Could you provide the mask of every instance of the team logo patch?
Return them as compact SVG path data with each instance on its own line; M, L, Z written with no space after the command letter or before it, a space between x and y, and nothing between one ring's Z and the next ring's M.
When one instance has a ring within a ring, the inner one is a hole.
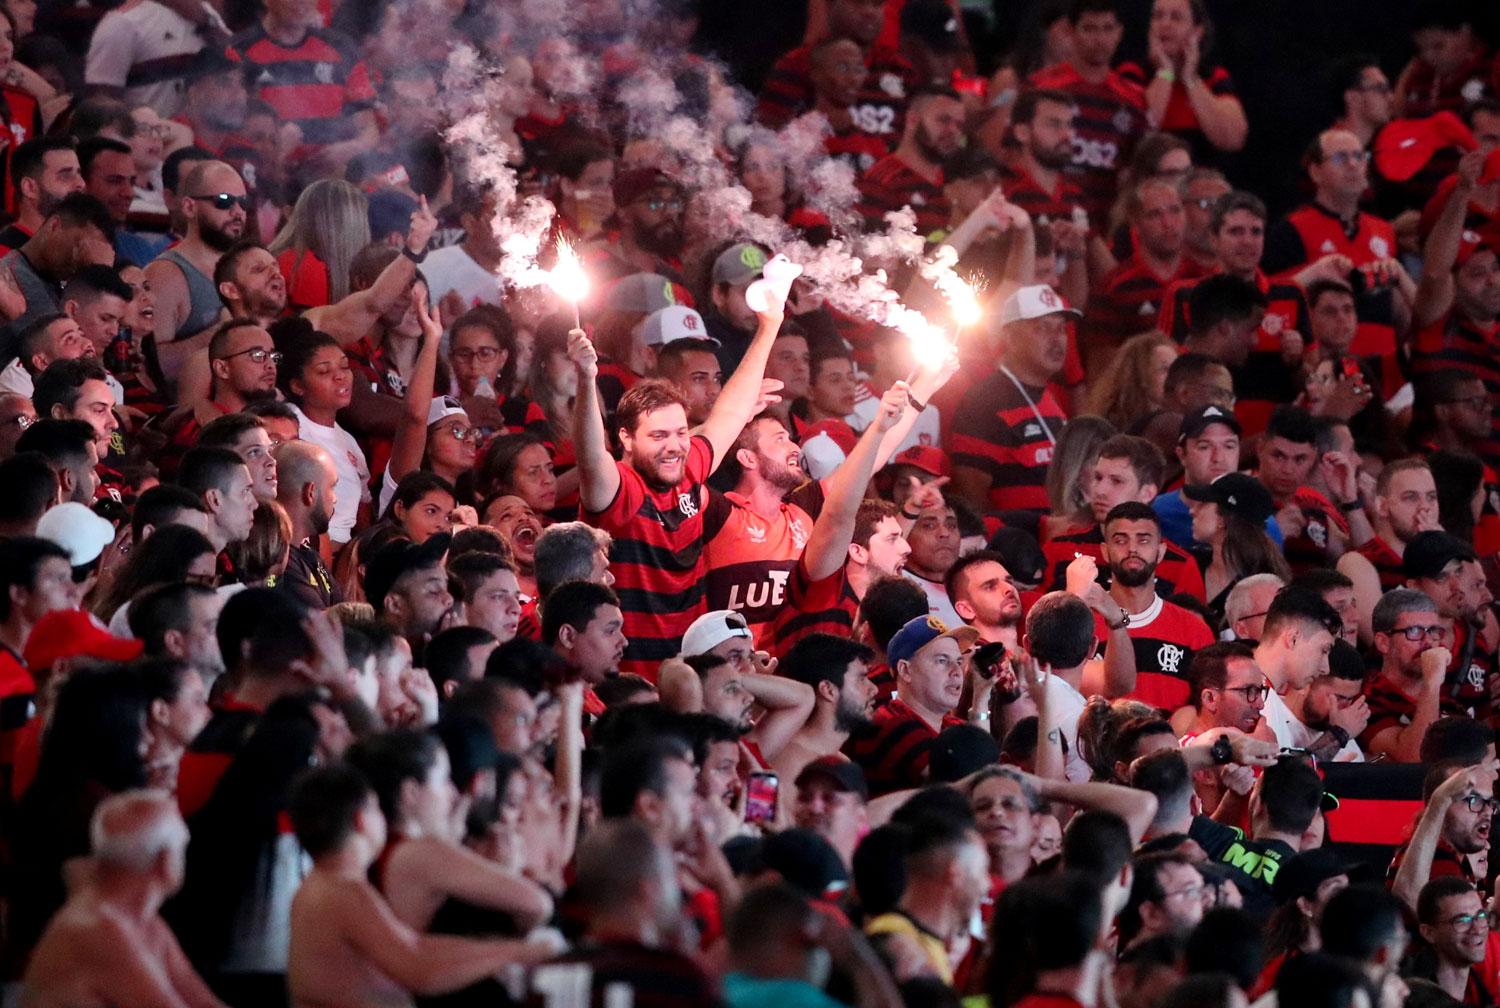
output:
M1057 308L1060 304L1056 295L1050 287L1044 287L1038 296L1040 301L1046 306L1050 308Z
M912 206L925 206L926 202L925 196L919 192L913 192L910 198L910 202Z
M1320 548L1326 547L1328 535L1326 526L1321 522L1309 522L1306 530L1308 537L1314 544Z
M1274 336L1279 335L1284 326L1284 320L1281 315L1269 313L1263 317L1261 328L1268 334Z
M748 539L751 543L762 544L766 541L766 528L748 524L745 527L745 532Z
M698 513L698 505L694 494L690 493L683 493L678 495L678 510L686 517L690 518L694 516Z
M1466 102L1474 102L1484 97L1485 87L1485 80L1476 77L1468 80L1461 90L1461 94Z
M1129 133L1133 124L1133 118L1126 109L1122 108L1115 113L1112 123L1116 131L1120 133Z
M1382 236L1371 236L1369 243L1370 252L1378 258L1382 259L1390 257L1390 246L1387 240Z
M1185 654L1184 649L1171 643L1163 643L1158 650L1156 657L1159 665L1164 673L1173 674L1178 674L1180 664Z
M1157 313L1157 309L1151 302L1147 301L1142 303L1137 313L1142 316L1149 316Z
M331 84L334 79L334 67L332 63L320 62L314 66L314 77L319 83L326 84Z
M1042 431L1039 425L1035 423L1029 423L1023 428L1022 437L1035 437L1041 435Z

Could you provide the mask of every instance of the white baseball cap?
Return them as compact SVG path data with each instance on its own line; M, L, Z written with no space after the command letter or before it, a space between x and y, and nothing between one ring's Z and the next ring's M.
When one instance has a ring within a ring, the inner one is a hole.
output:
M693 621L683 635L681 653L685 657L705 654L724 641L742 637L750 640L753 646L753 637L742 615L732 610L716 610L704 614Z
M642 325L642 341L649 346L661 346L678 339L687 338L705 340L718 346L721 342L709 335L703 317L694 309L679 305L671 305L654 312L646 317Z
M1055 314L1066 314L1080 318L1082 313L1068 305L1065 299L1049 286L1044 284L1021 287L1009 296L1002 305L1000 316L1000 325L1008 325L1014 322L1039 318Z
M43 514L36 527L36 536L54 542L68 552L70 565L76 567L91 564L114 539L115 531L113 525L83 504L75 501L67 501L53 507Z
M448 396L439 396L433 398L430 402L426 425L431 426L450 416L459 415L467 417L466 411L455 398Z

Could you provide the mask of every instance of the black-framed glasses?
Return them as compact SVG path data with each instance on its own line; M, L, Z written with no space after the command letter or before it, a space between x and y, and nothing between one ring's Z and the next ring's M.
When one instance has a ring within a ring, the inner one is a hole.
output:
M260 347L254 347L234 353L225 355L217 359L226 360L241 356L248 356L253 363L259 365L263 364L269 359L271 363L279 365L284 356L281 352Z
M194 200L206 202L218 210L227 210L236 205L247 211L251 208L252 200L249 195L236 195L228 193L196 195L188 197Z
M451 357L455 360L468 364L477 359L482 362L487 363L496 359L501 352L500 347L482 346L475 348L469 348L455 349L451 351Z
M1493 798L1474 792L1459 800L1471 811L1476 813L1488 810L1492 815L1500 806L1500 802Z
M1442 625L1414 625L1406 627L1393 629L1392 635L1401 634L1407 641L1415 643L1422 640L1424 636L1436 640L1441 640L1445 634L1447 628Z
M1249 685L1236 687L1225 687L1222 692L1234 692L1242 694L1247 704L1253 705L1264 700L1269 689L1264 685Z
M1477 924L1489 928L1493 914L1485 910L1480 910L1473 913L1456 915L1445 920L1444 923L1455 927L1464 928Z

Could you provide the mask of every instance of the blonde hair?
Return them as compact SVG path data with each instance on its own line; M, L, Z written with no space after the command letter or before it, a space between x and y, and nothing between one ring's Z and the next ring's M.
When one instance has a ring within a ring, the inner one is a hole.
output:
M1094 461L1101 445L1118 432L1113 424L1102 416L1082 415L1067 422L1059 435L1045 483L1050 510L1053 515L1079 521L1090 521L1086 498L1079 482L1082 470Z
M267 247L274 256L291 249L299 260L304 253L311 252L327 266L330 303L337 303L349 294L351 264L356 254L370 243L367 197L351 183L338 179L321 179L309 185L298 198L287 222Z

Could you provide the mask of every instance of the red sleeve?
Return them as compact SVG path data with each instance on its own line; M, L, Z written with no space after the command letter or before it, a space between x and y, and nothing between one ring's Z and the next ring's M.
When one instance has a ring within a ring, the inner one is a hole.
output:
M685 467L685 476L689 483L703 483L714 470L714 449L712 443L703 435L696 435L691 440L691 444Z
M351 105L367 106L374 102L376 95L366 64L362 61L357 61L351 70L345 85L345 101Z
M612 533L628 524L645 499L645 489L643 480L631 466L617 460L615 462L620 481L615 497L603 511L593 514L582 508L583 517L587 522Z

